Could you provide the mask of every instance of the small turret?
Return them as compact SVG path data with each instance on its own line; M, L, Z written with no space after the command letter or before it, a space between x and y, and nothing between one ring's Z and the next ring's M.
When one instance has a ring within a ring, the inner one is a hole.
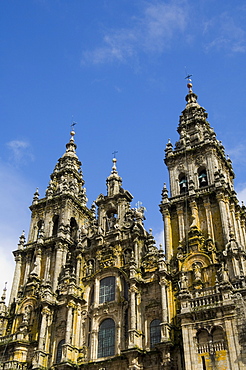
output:
M113 164L111 173L107 179L106 181L107 185L107 195L110 197L115 195L119 193L122 183L122 179L118 174L116 166L117 160L118 159L114 158L112 160Z

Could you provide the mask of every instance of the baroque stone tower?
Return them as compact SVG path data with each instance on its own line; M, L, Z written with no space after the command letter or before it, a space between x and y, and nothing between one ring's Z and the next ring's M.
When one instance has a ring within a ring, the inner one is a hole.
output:
M163 188L160 208L164 221L165 250L157 248L151 232L144 229L144 207L131 208L132 195L122 187L122 179L118 174L115 157L111 172L106 181L107 195L100 194L92 206L88 208L80 161L77 156L73 130L65 152L59 160L51 176L45 197L40 199L36 190L30 209L32 213L29 236L21 235L18 248L14 253L16 265L9 306L5 305L5 290L0 300L0 370L50 369L127 370L223 370L246 369L246 323L245 206L240 207L233 186L234 175L230 159L226 158L224 149L207 120L207 113L199 104L189 81L186 107L182 113L178 127L179 139L174 148L169 141L166 147L165 162L168 168L170 177L170 198L167 188Z
M240 207L233 186L234 175L230 159L226 158L223 145L216 138L215 132L208 122L206 110L198 104L196 95L192 90L192 85L190 80L188 84L189 91L186 97L187 104L180 117L178 129L179 137L174 149L170 141L166 147L165 162L168 168L170 179L170 198L165 185L162 193L161 212L163 216L166 252L166 258L171 286L168 297L170 324L181 328L184 362L186 369L246 369L245 336L246 313L245 294L245 276L246 272L245 255L246 240L245 229L245 206Z

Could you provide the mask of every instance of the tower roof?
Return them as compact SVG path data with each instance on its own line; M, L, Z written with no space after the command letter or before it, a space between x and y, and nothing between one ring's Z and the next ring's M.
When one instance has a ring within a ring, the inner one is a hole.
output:
M115 195L120 192L120 190L122 183L122 178L119 176L116 165L117 161L118 160L114 157L112 160L113 164L112 168L111 173L108 177L106 181L107 184L108 196L112 196Z
M46 196L51 197L55 195L68 194L79 198L85 206L87 200L85 192L87 190L83 187L84 183L81 167L81 163L78 158L76 151L77 146L74 141L75 131L72 130L70 133L71 136L69 141L66 145L66 150L62 157L58 161L55 167L53 172L50 177L51 179L46 191Z

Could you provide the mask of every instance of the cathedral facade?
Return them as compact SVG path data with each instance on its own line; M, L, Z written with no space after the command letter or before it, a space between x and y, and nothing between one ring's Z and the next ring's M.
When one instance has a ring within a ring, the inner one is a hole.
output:
M208 122L206 110L200 106L189 82L185 108L180 117L178 128L179 139L174 146L168 141L165 151L165 161L170 177L170 190L163 186L160 209L164 222L165 249L157 248L151 232L144 229L144 207L131 208L132 194L122 187L122 180L118 173L115 157L111 172L106 181L107 195L100 194L92 207L88 208L80 162L77 156L73 130L65 152L55 166L44 198L40 199L37 190L30 208L32 213L29 236L21 235L17 249L13 252L16 264L9 305L5 304L5 291L0 302L0 370L50 369L129 370L237 370L246 369L246 214L244 205L240 206L233 185L234 175L231 162L226 156L223 145L217 140L215 132Z

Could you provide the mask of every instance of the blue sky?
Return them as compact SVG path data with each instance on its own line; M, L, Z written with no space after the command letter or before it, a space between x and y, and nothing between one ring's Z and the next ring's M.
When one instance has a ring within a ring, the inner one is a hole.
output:
M23 229L28 233L30 217L29 206L37 186L43 197L56 161L64 153L72 121L77 121L75 139L78 146L77 153L81 161L90 206L100 193L106 193L105 181L111 170L112 151L117 151L118 170L123 179L123 187L134 195L133 206L140 200L146 208L146 228L152 228L159 242L161 238L163 225L158 206L164 181L168 183L168 176L163 160L165 146L169 138L174 144L178 137L176 130L180 113L185 108L186 82L186 73L193 74L193 90L197 93L199 102L209 113L208 119L232 159L236 176L235 187L240 199L246 199L246 183L244 175L246 168L245 108L246 88L246 5L244 1L218 0L175 0L171 1L113 0L1 0L0 5L0 96L1 100L0 173L0 249L1 253L0 270L0 291L6 280L10 291L12 273L14 265L11 251L15 249Z

